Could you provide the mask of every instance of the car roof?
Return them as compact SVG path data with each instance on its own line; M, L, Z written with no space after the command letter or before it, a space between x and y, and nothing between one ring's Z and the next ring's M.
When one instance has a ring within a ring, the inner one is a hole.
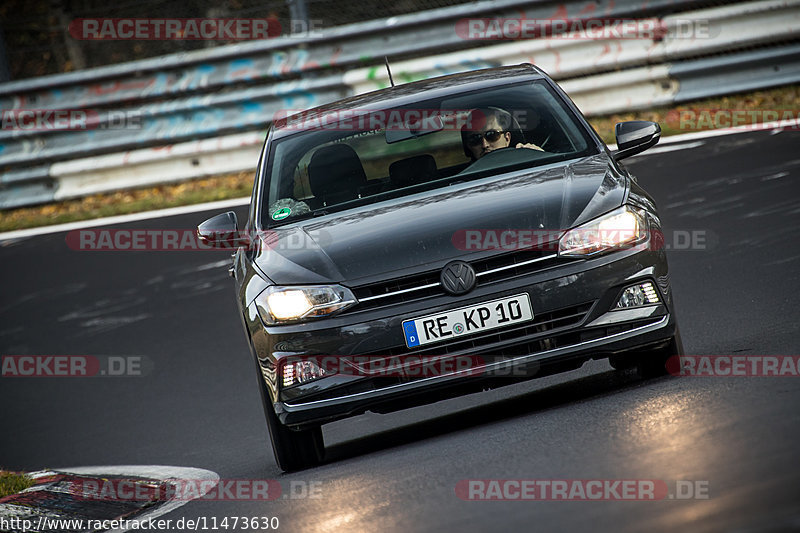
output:
M402 84L342 99L300 112L305 121L336 111L363 109L400 107L417 101L443 97L500 85L521 81L546 78L546 74L531 64L521 64L521 65L484 69L438 77ZM292 128L273 127L273 138L283 137L298 132ZM292 121L290 117L282 117L282 121Z

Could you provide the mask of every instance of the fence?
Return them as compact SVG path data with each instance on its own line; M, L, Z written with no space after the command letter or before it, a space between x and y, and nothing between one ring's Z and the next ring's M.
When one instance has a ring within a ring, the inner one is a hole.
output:
M546 0L522 2L482 2L334 28L319 36L251 42L0 85L0 109L86 110L90 116L88 127L72 130L0 129L0 209L75 197L92 193L154 184L253 168L269 120L279 110L305 108L388 85L382 56L389 56L396 81L401 82L486 67L532 61L556 79L587 115L608 113L796 82L800 77L800 0L765 0L709 7L699 0L625 0L577 1L561 4ZM568 31L550 38L503 41L468 39L456 28L467 19L487 17L542 20L641 19L642 25L657 21L658 32L651 38L610 37L598 39L573 38Z

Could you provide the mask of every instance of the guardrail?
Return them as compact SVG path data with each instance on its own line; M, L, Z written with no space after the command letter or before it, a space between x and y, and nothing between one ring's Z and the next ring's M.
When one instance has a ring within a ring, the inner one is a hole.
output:
M396 78L408 81L462 71L481 62L482 66L533 62L557 80L646 64L655 64L770 43L778 43L800 37L800 0L764 0L747 3L678 13L661 17L662 33L651 39L572 39L568 33L556 39L542 39L524 40L490 46L468 53L462 51L393 64L392 71ZM389 84L385 70L354 69L344 75L344 82L358 93L385 87ZM700 27L706 35L681 35L685 30Z
M428 16L417 14L337 29L324 37L313 39L284 38L182 54L183 64L172 56L160 61L148 60L94 70L95 78L80 73L45 77L26 90L23 81L0 86L0 109L29 108L34 101L37 109L89 109L98 111L97 127L107 124L109 113L123 114L133 110L142 120L139 128L115 130L66 132L9 131L0 133L0 168L55 161L77 152L90 155L214 136L265 126L272 114L279 109L310 107L360 90L349 85L343 78L348 71L363 65L382 68L384 54L394 62L417 55L451 49L472 50L472 68L500 62L480 60L486 43L462 39L454 30L458 19L483 15L490 9L495 16L547 19L553 16L579 18L583 12L608 18L653 13L678 6L697 5L700 0L657 0L643 10L639 0L604 0L599 5L592 1L582 0L562 5L542 0L528 5L518 2L497 3L483 2L474 6L436 10Z
M0 130L0 209L117 189L253 168L267 123L276 111L308 107L389 84L382 67L384 54L390 55L396 80L403 81L497 65L532 61L556 78L584 112L591 115L662 104L721 93L800 81L796 46L773 46L800 36L800 0L766 0L674 13L702 5L698 0L657 0L644 4L630 0L579 1L561 5L548 1L518 2L505 0L443 9L333 29L320 37L253 42L0 85L0 109L88 109L94 112L91 128L77 131ZM665 32L654 39L613 39L593 40L562 38L522 40L497 44L462 39L454 28L460 19L490 15L500 18L555 19L659 17ZM686 22L703 21L713 38L684 39L677 33ZM764 45L773 47L718 58L692 59L700 55ZM749 79L736 71L735 60L759 68L763 75ZM109 128L117 118L138 118L138 127ZM739 80L720 85L720 79Z

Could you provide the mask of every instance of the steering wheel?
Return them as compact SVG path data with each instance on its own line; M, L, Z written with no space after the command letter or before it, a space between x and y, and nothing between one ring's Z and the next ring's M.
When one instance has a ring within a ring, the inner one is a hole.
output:
M541 148L545 148L546 145L551 138L552 136L552 132L550 132L546 137L542 143L538 145Z
M488 153L472 163L458 174L468 173L487 170L513 165L532 162L538 159L552 155L547 152L524 148L517 149L514 147L509 146L507 147L499 148Z

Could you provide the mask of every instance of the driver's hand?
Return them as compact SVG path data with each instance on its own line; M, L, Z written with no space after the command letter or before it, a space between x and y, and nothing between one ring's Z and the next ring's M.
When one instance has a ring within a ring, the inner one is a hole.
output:
M532 143L527 143L525 144L521 143L517 143L516 147L517 149L522 148L532 149L540 151L544 151L542 148Z

